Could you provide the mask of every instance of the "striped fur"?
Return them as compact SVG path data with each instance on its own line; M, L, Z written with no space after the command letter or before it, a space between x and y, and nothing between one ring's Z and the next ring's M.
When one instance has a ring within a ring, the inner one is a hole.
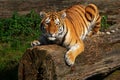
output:
M83 41L87 34L91 31L92 31L91 35L97 33L99 31L100 27L101 18L99 14L99 12L97 8L94 4L89 4L88 6L78 5L71 6L71 7L62 11L58 12L48 12L50 13L41 12L40 15L42 16L41 27L40 25L41 30L43 33L40 38L38 42L36 42L40 44L39 45L45 44L49 44L54 43L60 44L68 49L67 53L65 55L65 60L68 65L73 65L75 61L75 59L78 55L84 51L84 45ZM32 44L33 46L34 44L34 40Z

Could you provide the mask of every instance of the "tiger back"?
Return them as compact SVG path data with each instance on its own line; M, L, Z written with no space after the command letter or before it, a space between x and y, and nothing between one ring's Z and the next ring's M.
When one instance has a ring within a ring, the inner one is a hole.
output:
M71 6L70 8L63 10L59 12L47 12L49 13L44 12L40 12L40 14L42 17L41 25L40 28L42 32L42 35L41 35L39 40L31 42L32 46L41 45L49 44L54 43L59 44L67 48L68 51L65 54L65 61L68 65L72 66L74 64L76 57L84 51L84 45L83 41L87 34L91 31L92 31L91 35L92 35L99 32L101 20L101 18L99 14L99 12L97 8L94 4L89 4L88 6L78 5Z
M67 22L69 22L68 27L71 23L72 27L74 27L76 34L82 39L84 39L87 34L91 31L93 31L93 34L99 32L101 22L101 18L98 11L97 7L93 4L89 4L89 5L85 7L86 6L79 5L71 6L73 7L69 8L66 10L67 16L66 16L68 20Z

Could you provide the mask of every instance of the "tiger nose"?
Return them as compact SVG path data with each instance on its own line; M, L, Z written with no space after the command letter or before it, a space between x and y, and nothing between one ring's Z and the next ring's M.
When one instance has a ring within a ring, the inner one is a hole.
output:
M55 37L55 34L52 34L52 37Z

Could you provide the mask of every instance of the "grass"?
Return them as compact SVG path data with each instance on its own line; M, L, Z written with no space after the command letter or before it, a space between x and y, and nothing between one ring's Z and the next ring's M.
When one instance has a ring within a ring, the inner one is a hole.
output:
M17 71L19 61L21 57L25 51L26 49L30 47L29 42L31 41L26 42L28 41L24 42L21 42L25 44L20 45L21 41L18 41L14 43L18 43L16 44L13 43L15 42L11 43L13 42L9 43L2 43L0 47L0 76L1 74L0 79L7 80L17 80L17 75L18 71L17 73L18 69Z
M25 41L27 42L24 41L24 42L17 40L19 41L14 42L16 41L12 42L4 43L1 43L0 48L0 71L3 70L11 68L9 67L12 66L11 63L12 61L14 63L19 61L20 58L25 50L26 49L30 47L30 42L29 44L30 40L29 42Z
M40 20L40 18L39 14L37 14L34 10L30 10L32 11L28 14L26 15L20 15L16 12L14 12L12 17L3 19L0 19L0 79L3 80L17 80L17 73L19 72L17 72L19 61L21 58L26 49L30 47L30 42L35 39L37 39L40 34L39 27L41 18Z

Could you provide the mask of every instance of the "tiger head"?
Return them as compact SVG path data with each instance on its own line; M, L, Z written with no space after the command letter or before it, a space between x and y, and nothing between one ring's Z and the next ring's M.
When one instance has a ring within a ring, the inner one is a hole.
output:
M53 41L57 39L55 38L59 38L63 36L64 36L66 29L65 30L64 20L66 16L66 13L63 11L59 12L47 12L49 13L44 12L40 12L40 15L42 19L40 28L42 32L46 37L47 35L48 40L52 40Z

